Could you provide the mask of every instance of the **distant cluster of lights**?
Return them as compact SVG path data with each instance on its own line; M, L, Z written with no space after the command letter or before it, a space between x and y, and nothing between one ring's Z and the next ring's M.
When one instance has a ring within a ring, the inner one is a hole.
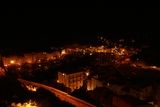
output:
M89 46L91 47L81 48L77 48L73 49L69 48L62 50L61 55L65 55L76 52L79 52L84 54L89 53L89 55L93 55L93 53L110 53L118 55L123 55L128 54L126 50L127 49L121 48L116 48L118 47L110 48L106 48L106 47L102 45L102 46L95 47Z
M26 87L29 91L36 92L37 91L37 87L32 86L30 85L26 85Z
M93 55L95 53L111 53L117 55L123 55L128 54L125 48L117 48L116 46L113 48L107 48L106 46L102 45L100 46L95 46L97 47L91 46L83 48L85 47L81 48L82 47L71 48L66 48L62 50L60 50L62 51L57 53L60 53L56 55L56 53L54 54L58 57L54 58L52 56L52 60L55 60L59 58L62 58L66 55L76 52L78 53L79 52L85 55L86 54ZM6 67L10 65L21 65L21 63L16 60L11 59L9 63L5 64L5 68ZM31 64L32 62L33 64L32 60L26 60L26 62ZM42 53L45 55L47 55L47 53L45 52ZM38 62L40 63L41 61L39 58Z
M15 103L13 102L10 107L38 107L37 103L34 101L30 100L28 101L27 101L23 103Z

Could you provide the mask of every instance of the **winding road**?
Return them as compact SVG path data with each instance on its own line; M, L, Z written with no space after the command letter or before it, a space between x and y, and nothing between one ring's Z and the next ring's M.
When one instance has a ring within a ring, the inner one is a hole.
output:
M67 93L64 92L52 87L42 84L38 83L25 80L21 79L18 79L18 81L19 81L23 84L27 85L31 85L37 87L45 89L53 93L59 98L62 100L67 102L77 107L96 107L96 106L91 104L87 102L72 96Z

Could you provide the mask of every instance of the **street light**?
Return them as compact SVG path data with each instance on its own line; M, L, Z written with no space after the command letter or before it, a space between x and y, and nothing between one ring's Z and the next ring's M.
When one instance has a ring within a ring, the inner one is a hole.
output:
M89 76L89 72L86 72L86 76Z
M10 64L14 64L15 62L16 61L12 60L11 59Z

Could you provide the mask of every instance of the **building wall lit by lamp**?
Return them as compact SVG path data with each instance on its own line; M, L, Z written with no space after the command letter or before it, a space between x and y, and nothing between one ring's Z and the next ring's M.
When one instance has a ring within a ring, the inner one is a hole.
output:
M89 76L89 73L85 74L87 73L84 71L76 71L78 72L70 73L58 72L58 78L57 83L61 83L65 85L67 87L71 89L71 91L75 91L73 90L78 89L83 86L83 82L86 78L88 74Z
M67 80L66 75L65 77L65 73L58 72L58 78L57 83L62 83L66 84Z
M98 77L94 77L92 78L87 80L87 91L93 90L97 87L103 87L103 83L96 78Z
M66 51L64 50L62 50L61 55L67 54L66 53Z

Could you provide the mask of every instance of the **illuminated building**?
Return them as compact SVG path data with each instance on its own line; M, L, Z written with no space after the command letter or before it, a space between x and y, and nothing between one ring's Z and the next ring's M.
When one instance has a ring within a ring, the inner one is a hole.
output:
M5 66L11 65L15 64L13 65L21 65L22 62L23 64L24 58L23 57L13 56L9 57L3 57L3 61Z
M88 91L93 90L97 87L103 87L103 85L101 81L99 81L97 76L95 76L92 78L87 80L87 89Z
M58 72L58 78L57 82L60 83L64 84L65 86L70 88L71 90L72 91L76 89L78 89L83 86L83 81L88 78L86 77L89 76L89 71L87 70L82 71L84 70L81 71L73 72L66 73L62 72Z

